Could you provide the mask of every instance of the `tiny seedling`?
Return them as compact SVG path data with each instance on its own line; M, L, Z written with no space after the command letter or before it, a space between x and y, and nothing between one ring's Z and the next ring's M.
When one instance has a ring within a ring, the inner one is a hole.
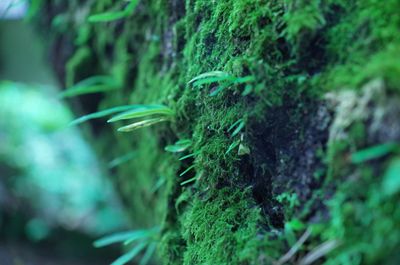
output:
M111 115L115 113L119 113L132 109L136 108L140 105L122 105L124 106L120 106L108 109L85 115L74 120L70 123L71 126L79 124L85 122L89 120L94 119L105 117Z
M197 152L183 156L184 157L179 158L180 161L193 157L199 154L200 153L198 150Z
M397 158L392 159L389 164L384 174L382 182L382 192L384 196L390 196L394 195L399 192L400 192L400 158L396 157Z
M73 97L81 95L88 94L104 92L120 89L121 86L116 81L113 77L109 76L94 76L79 82L65 91L60 94L60 97Z
M89 16L88 21L92 23L103 22L109 22L124 18L125 18L131 15L135 9L139 1L140 0L131 0L129 4L126 6L124 10L120 11L112 12L113 11L93 15Z
M126 253L114 261L111 265L123 265L134 259L138 255L145 250L144 254L141 259L139 265L147 265L156 249L158 241L160 229L159 227L153 227L155 228L144 230L138 230L116 233L97 240L92 244L97 248L102 247L117 243L121 243L126 246L133 245Z
M161 105L138 105L138 106L130 110L121 113L115 116L108 120L109 123L126 120L135 119L136 121L126 126L120 127L117 131L126 132L130 132L135 130L141 128L147 127L161 122L168 121L172 120L174 113L171 109L165 106Z
M147 117L152 115L156 115L164 117L170 117L174 115L173 111L169 108L165 106L161 105L136 105L136 107L130 110L121 113L113 117L106 122L110 122L108 123L124 120Z
M385 143L383 144L377 145L364 149L352 154L351 157L351 162L355 164L359 164L365 162L379 158L394 152L399 152L400 148L400 145L397 143Z
M194 87L199 87L203 85L210 84L218 82L219 86L214 90L210 94L210 96L214 96L218 94L222 91L230 86L240 84L246 84L245 89L242 94L244 96L250 94L252 91L252 87L251 83L255 81L255 79L253 76L237 77L234 76L222 71L210 71L212 72L207 72L199 75L189 81L188 84L190 84Z
M231 137L234 137L236 135L244 128L245 124L244 119L242 118L240 119L234 123L228 128L228 132L232 131L235 127L236 129L232 132Z
M231 78L232 78L232 76L225 72L221 71L210 71L212 72L207 72L199 75L189 81L188 84L193 84L194 86L198 86L200 85L214 82L224 80Z
M198 176L196 176L180 183L181 186L183 186L189 183L196 181L198 178Z
M189 139L183 139L178 141L173 145L169 145L165 147L165 151L169 152L176 153L182 152L186 150L192 145L192 141Z
M192 165L190 166L179 175L181 177L188 173L189 171L195 168L195 165Z
M108 163L108 168L111 169L116 167L120 165L129 161L135 157L136 153L136 152L133 151L121 156L114 159Z
M225 155L229 153L237 147L239 146L241 141L239 140L235 140L237 141L232 142L225 153Z
M166 118L162 118L162 117L160 118L149 118L141 121L135 122L126 126L121 127L117 129L120 132L129 132L142 128L148 127L155 124L166 121L168 121L168 119Z
M104 110L83 116L73 121L72 121L70 125L76 125L84 122L91 119L101 118L113 114L118 113L117 115L108 120L109 123L124 120L132 119L136 119L135 122L125 126L119 128L118 131L125 132L129 132L141 128L147 127L164 121L169 121L173 119L174 113L171 109L165 106L161 105L124 105Z

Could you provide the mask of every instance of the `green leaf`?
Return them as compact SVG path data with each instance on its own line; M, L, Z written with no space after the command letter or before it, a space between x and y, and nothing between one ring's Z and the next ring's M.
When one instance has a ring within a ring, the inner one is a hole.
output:
M95 248L103 247L112 244L122 242L126 242L124 241L128 240L133 237L137 237L138 233L139 234L143 235L143 231L147 231L145 230L140 230L136 231L130 231L115 233L111 235L101 238L95 241L93 244Z
M250 94L253 90L253 86L249 84L247 84L244 89L244 90L241 95L244 96L246 96Z
M232 134L231 137L233 137L238 134L245 125L244 121L242 118L240 119L230 126L230 128L228 128L228 132L232 130L236 127L236 128Z
M220 85L219 87L214 90L210 93L210 96L215 96L221 92L226 88L229 86L225 85Z
M99 118L103 117L108 116L115 113L126 111L130 109L136 108L139 106L137 105L122 105L124 106L120 106L104 110L86 115L74 120L70 123L70 126L76 125L84 122L88 120Z
M194 177L180 183L181 186L183 186L189 183L196 181L198 178L197 176Z
M384 175L382 183L382 191L385 196L390 196L395 194L399 192L400 190L400 158L394 158L390 163Z
M155 227L150 229L137 230L133 231L133 233L130 238L124 241L124 245L128 245L135 241L139 239L144 239L144 238L148 239L153 236L157 234L160 230L159 227Z
M113 77L107 76L93 76L82 81L69 88L65 91L61 93L60 92L60 97L72 97L80 95L87 94L103 92L119 89L120 87Z
M367 148L352 154L351 157L351 162L357 164L379 158L386 155L399 149L399 145L396 143L386 143L382 144Z
M231 144L228 148L228 150L224 153L227 154L237 147L238 145L239 147L240 141L241 140L238 140L232 143Z
M234 79L233 82L235 84L241 84L246 83L253 82L255 81L255 77L253 76L246 76L244 77L239 77Z
M130 152L122 156L118 157L114 159L108 163L108 168L111 169L117 166L126 162L127 162L135 157L136 152Z
M189 167L179 175L181 177L187 173L195 167L195 165L192 165Z
M103 22L108 22L117 20L126 17L127 15L125 11L120 11L118 12L107 12L93 15L89 16L88 21L88 22L92 23Z
M157 191L166 183L166 178L164 177L160 177L155 184L151 189L150 191L151 193L155 193Z
M157 247L157 243L151 243L147 248L145 253L140 261L139 265L147 265L152 257Z
M174 145L169 145L165 147L165 151L175 153L182 152L186 150L190 147L192 143L191 140L187 139L177 141Z
M135 130L151 126L152 125L165 121L168 121L168 119L164 118L151 118L153 119L148 119L133 123L129 125L118 128L118 131L121 132L131 132Z
M188 84L190 84L196 82L197 80L204 79L208 78L221 77L225 78L231 76L227 73L222 71L210 71L212 72L207 72L199 75L189 81Z
M200 153L201 152L194 152L196 153L189 154L184 156L178 159L181 161L191 157L193 157Z
M137 105L136 107L113 117L109 120L106 122L115 122L121 120L131 119L135 118L139 118L152 115L172 116L174 115L173 111L169 108L163 105Z
M219 82L228 80L232 81L234 78L234 77L227 75L228 76L212 77L206 78L198 80L193 83L193 86L196 87L206 84L210 84L215 82Z
M146 247L147 243L148 242L141 242L125 254L120 257L112 263L110 264L113 265L123 265L127 263L133 259Z
M113 21L127 17L132 14L136 7L139 1L137 0L131 0L124 10L115 12L106 12L89 16L88 21L92 23L103 22L109 22Z

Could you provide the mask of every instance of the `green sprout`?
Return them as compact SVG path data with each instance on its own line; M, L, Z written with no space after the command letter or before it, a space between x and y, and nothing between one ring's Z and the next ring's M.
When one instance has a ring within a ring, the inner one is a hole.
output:
M173 145L169 145L165 147L165 151L169 152L176 153L182 152L186 150L192 145L192 141L189 139L181 139L183 140L179 140Z
M226 154L230 153L230 152L240 145L241 140L237 140L233 142L232 142L225 153Z
M125 105L112 108L89 114L81 117L71 122L71 125L76 125L92 119L100 118L108 116L112 114L119 113L107 121L110 123L124 120L135 119L135 122L125 126L119 128L118 131L124 132L128 132L133 131L137 129L146 127L165 121L169 121L173 119L174 113L171 109L163 105L152 105Z
M85 115L74 120L70 123L71 126L80 124L89 120L94 119L105 117L115 113L119 113L125 111L136 108L139 105L122 105L124 106L119 106L100 111L86 115Z
M232 131L235 127L236 129L232 132L231 137L234 137L236 135L244 128L245 124L244 119L242 118L240 119L234 123L228 128L228 132Z
M359 164L365 162L376 159L394 152L398 152L400 149L400 147L398 143L385 143L383 144L377 145L364 149L352 154L351 157L351 162L355 164Z
M161 122L168 121L172 120L174 113L170 108L163 105L140 105L130 110L128 110L113 117L106 122L110 123L118 121L135 119L135 122L125 126L119 128L118 131L125 132L130 132L135 130L141 128L147 127Z
M214 83L218 83L220 85L210 93L210 96L214 96L218 94L225 89L233 85L246 84L244 91L242 92L242 96L245 96L251 93L253 89L251 83L255 81L254 76L236 77L225 72L221 71L210 71L212 72L207 72L199 75L189 81L188 84L190 84L194 87L200 87L200 86Z
M144 230L138 230L115 233L111 235L96 240L93 244L96 248L104 247L113 244L117 243L121 243L125 246L133 245L126 253L114 261L111 265L123 265L127 263L132 260L142 252L144 252L139 264L144 265L148 264L151 258L157 247L159 239L160 227L153 227L155 228Z
M119 89L122 87L116 81L113 77L109 76L93 76L79 82L65 91L60 94L60 97L72 97L87 94L106 92Z
M112 160L108 163L108 168L111 169L116 167L131 160L136 156L136 152L133 151L118 157Z
M111 12L106 12L89 16L88 21L92 23L103 22L109 22L124 18L125 18L131 15L135 9L139 1L137 0L131 0L129 4L126 6L124 10L115 12L109 11Z

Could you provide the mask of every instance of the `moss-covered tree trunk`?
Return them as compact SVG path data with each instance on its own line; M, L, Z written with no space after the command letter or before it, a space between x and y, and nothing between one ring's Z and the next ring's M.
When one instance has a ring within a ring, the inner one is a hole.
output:
M118 132L117 128L135 121L127 120L107 124L107 117L89 121L92 139L104 161L114 160L111 174L132 218L132 228L161 227L155 261L164 264L394 264L400 264L400 99L400 1L396 0L275 0L185 0L113 1L109 0L65 1L43 0L35 11L38 22L51 42L52 60L59 75L67 87L92 76L106 76L116 84L110 91L79 96L73 100L81 105L81 115L127 104L162 104L174 111L174 117L151 127L127 133Z

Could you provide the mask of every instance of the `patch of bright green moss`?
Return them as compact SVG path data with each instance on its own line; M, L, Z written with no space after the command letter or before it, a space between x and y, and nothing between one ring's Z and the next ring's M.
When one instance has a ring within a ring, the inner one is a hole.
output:
M132 103L163 103L176 110L177 115L174 123L166 124L129 135L121 135L108 128L96 131L99 147L106 151L112 145L112 157L105 151L104 158L109 159L133 151L137 154L132 161L120 165L115 173L118 177L117 185L126 201L135 226L152 226L158 223L163 225L160 247L164 264L268 264L284 255L309 226L313 235L289 262L296 262L323 242L338 241L339 248L323 254L327 257L318 261L328 264L387 264L400 258L395 253L400 243L398 212L395 208L399 194L382 197L382 174L394 156L383 159L376 166L352 165L347 158L352 151L368 144L368 123L364 120L352 120L342 139L330 139L318 156L324 156L325 169L307 173L320 182L325 181L302 206L289 184L262 205L255 204L250 191L252 172L244 169L248 160L236 150L226 153L231 144L238 141L248 148L250 158L255 156L256 148L249 139L259 128L250 128L251 124L275 125L276 135L288 130L287 124L303 126L302 115L268 115L278 108L288 108L303 112L308 111L306 104L319 104L326 92L343 89L360 90L366 82L379 78L383 80L389 93L397 95L400 87L399 38L400 19L397 13L400 8L398 0L318 1L293 0L281 1L228 0L224 1L192 0L181 1L154 0L140 3L134 13L121 21L91 24L85 21L73 24L70 34L75 34L75 53L67 64L66 78L70 84L89 72L110 74L123 84L123 90L104 94L99 109ZM237 77L254 76L251 93L243 97L244 85L232 85L213 97L209 94L219 87L217 83L194 87L187 82L196 76L209 71L223 71ZM192 139L193 145L184 155L195 153L191 159L180 161L178 155L165 153L164 148L178 139ZM126 1L105 1L87 1L88 15L123 9ZM270 216L264 213L278 210L283 206L283 227L273 227ZM245 120L245 126L239 134L232 136L228 129L239 119ZM88 70L86 57L94 58L100 64ZM198 180L185 186L179 185L184 179L198 175ZM313 209L314 201L326 202L327 210ZM78 4L70 4L64 12L78 14ZM156 193L151 189L162 178L166 183ZM327 216L310 220L311 211L319 211ZM195 168L183 177L178 176L193 164ZM269 161L264 161L263 170L274 166ZM285 118L289 120L270 121L269 117ZM289 166L293 159L289 155L286 160ZM297 141L305 140L307 135L301 135ZM90 46L90 52L80 55ZM260 209L266 205L274 209ZM292 229L296 222L301 224ZM271 176L270 183L277 176Z

